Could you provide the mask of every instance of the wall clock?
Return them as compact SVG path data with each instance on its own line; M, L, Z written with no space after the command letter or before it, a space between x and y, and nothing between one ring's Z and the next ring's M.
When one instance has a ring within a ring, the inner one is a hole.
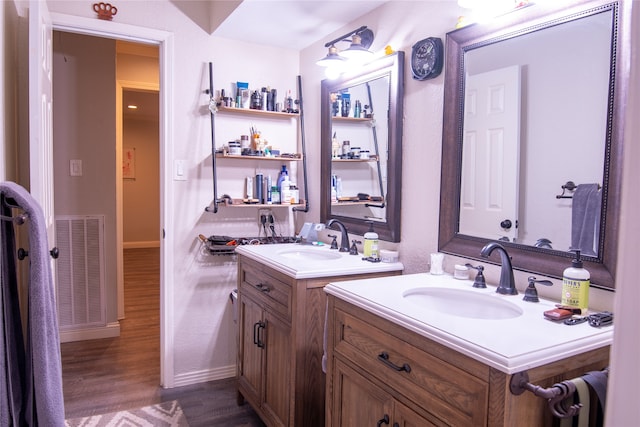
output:
M411 67L413 78L417 80L425 80L437 77L441 73L443 65L443 44L441 38L430 37L417 42L412 46Z

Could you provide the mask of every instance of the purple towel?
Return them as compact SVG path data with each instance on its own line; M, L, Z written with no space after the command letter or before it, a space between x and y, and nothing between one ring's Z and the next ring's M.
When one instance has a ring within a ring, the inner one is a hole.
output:
M29 262L28 305L26 336L26 366L8 366L9 369L22 369L21 378L24 382L20 387L11 387L10 392L15 393L21 392L21 396L13 396L14 400L21 401L25 423L20 425L37 426L64 426L64 403L62 389L62 373L57 313L44 215L40 205L23 187L11 182L2 182L0 186L0 193L16 202L19 207L27 213L28 219L25 224L28 228L29 245L27 258L22 262ZM10 251L14 253L15 248L3 247L3 254ZM22 330L12 330L10 335L22 335ZM18 345L15 341L6 346ZM4 404L4 400L0 405L0 412Z

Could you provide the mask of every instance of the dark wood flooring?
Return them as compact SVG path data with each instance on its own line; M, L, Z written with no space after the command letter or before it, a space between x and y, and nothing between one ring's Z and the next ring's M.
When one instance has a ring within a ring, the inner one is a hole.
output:
M121 337L65 343L61 344L65 414L68 419L135 408L172 400L178 400L191 427L205 426L238 427L260 427L265 426L248 404L237 406L235 378L226 379L170 389L160 387L159 309L160 305L159 284L159 249L126 249L124 255L124 283L125 319L121 321Z

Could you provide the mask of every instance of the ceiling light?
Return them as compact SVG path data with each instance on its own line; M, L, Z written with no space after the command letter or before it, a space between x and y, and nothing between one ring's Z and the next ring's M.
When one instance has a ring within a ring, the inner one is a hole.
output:
M329 48L328 54L323 58L316 62L317 65L327 67L325 73L329 78L329 75L335 77L345 69L349 60L361 62L370 59L374 56L373 52L368 50L373 41L373 31L369 29L365 26L361 26L355 30L349 32L333 40L326 43L325 47ZM342 51L337 50L336 44L343 41L350 42L350 47Z
M323 58L317 61L316 64L320 66L326 67L340 65L346 61L346 59L338 54L338 49L333 45L329 46L329 51L327 55Z
M363 59L367 59L373 56L373 52L370 51L362 45L362 39L360 35L354 34L352 38L352 42L350 47L339 54L349 59L354 59L358 60Z

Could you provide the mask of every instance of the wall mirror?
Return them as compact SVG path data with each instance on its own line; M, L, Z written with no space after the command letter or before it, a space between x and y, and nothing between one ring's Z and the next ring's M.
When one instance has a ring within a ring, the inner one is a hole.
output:
M321 220L325 222L334 217L344 223L350 233L362 235L367 231L371 221L381 240L400 242L401 167L402 127L404 80L404 52L397 52L376 60L352 73L344 74L337 79L321 81Z
M628 47L623 44L624 16L628 14L624 1L576 1L569 7L533 5L500 17L490 24L474 25L447 33L439 251L479 259L481 248L490 240L502 241L510 254L515 268L559 278L574 256L571 250L581 249L593 286L614 289L621 174L622 133L627 77L622 68Z

